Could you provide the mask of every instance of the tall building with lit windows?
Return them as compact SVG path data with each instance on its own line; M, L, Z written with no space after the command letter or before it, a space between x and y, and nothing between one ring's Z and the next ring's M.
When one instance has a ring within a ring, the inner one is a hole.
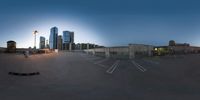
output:
M56 27L52 27L50 30L50 34L49 43L50 49L57 49L58 48L57 43L58 45L57 41L58 37L58 28Z

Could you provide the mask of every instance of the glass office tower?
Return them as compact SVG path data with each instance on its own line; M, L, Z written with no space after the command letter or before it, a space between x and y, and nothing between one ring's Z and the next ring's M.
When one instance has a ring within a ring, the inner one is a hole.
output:
M49 43L50 49L57 49L57 44L58 32L58 28L56 27L52 27L50 30L50 34Z

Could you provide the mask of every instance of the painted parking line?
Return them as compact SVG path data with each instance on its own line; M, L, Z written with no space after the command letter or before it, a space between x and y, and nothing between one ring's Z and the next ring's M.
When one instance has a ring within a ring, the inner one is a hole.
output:
M101 60L94 63L95 64L100 66L101 67L106 68L106 66L100 63L102 63L110 59L107 58L102 60Z
M132 64L135 64L133 65L139 69L139 70L143 72L147 71L147 69L146 69L137 63L133 60L131 60Z
M117 67L118 67L120 60L119 60L115 61L115 62L106 72L110 74L112 74Z

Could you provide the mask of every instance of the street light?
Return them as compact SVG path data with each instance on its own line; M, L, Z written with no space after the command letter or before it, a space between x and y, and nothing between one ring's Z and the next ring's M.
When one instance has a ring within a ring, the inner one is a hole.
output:
M36 34L39 32L36 30L33 32L34 36L34 49L36 49Z

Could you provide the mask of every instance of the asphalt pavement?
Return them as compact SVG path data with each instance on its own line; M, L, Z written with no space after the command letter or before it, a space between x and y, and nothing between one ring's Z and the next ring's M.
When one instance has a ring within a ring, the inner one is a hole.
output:
M0 54L0 100L191 100L200 100L200 55L184 55L160 57L149 57L127 60L129 59L120 59L99 57L78 52L61 52L57 53L32 55L26 58L21 54ZM12 72L13 73L19 73L17 74L8 74ZM35 75L32 73L38 73L36 72L40 73Z

